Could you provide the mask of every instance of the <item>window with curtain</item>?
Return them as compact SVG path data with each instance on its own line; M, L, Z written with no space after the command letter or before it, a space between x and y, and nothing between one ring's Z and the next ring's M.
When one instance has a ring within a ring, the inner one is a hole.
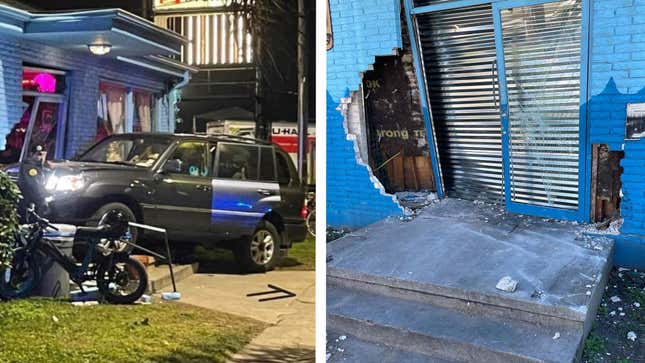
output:
M153 125L153 114L155 98L153 94L147 91L135 90L134 93L134 104L133 127L133 132L151 132L155 131Z
M96 140L100 140L113 134L124 133L126 129L125 120L126 122L126 111L127 89L123 86L106 82L100 82L99 86L100 90L100 95L97 105L98 109L97 130Z

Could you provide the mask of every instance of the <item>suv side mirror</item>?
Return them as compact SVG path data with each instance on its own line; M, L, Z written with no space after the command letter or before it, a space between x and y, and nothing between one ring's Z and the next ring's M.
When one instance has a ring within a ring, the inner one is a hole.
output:
M182 171L182 161L178 159L168 159L163 168L164 173L165 172L172 173L181 173Z

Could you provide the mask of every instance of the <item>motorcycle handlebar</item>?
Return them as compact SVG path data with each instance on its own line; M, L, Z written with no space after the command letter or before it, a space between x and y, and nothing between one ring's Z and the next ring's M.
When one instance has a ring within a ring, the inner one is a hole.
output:
M27 209L27 213L32 217L33 217L38 225L42 228L49 228L54 230L57 231L59 230L56 226L52 225L48 220L38 215L35 211L35 207L32 205Z

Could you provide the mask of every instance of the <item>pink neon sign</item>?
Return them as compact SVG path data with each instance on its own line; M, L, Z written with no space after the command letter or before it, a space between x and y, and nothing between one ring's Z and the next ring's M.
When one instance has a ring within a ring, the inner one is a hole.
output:
M55 76L49 73L24 72L22 81L23 89L37 92L48 93L56 93L57 85L57 80Z

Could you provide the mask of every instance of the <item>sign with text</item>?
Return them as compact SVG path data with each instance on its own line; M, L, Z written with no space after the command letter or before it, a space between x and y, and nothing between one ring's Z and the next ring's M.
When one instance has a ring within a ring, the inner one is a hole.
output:
M167 10L194 9L216 7L221 7L226 6L230 4L230 0L154 0L154 11Z

